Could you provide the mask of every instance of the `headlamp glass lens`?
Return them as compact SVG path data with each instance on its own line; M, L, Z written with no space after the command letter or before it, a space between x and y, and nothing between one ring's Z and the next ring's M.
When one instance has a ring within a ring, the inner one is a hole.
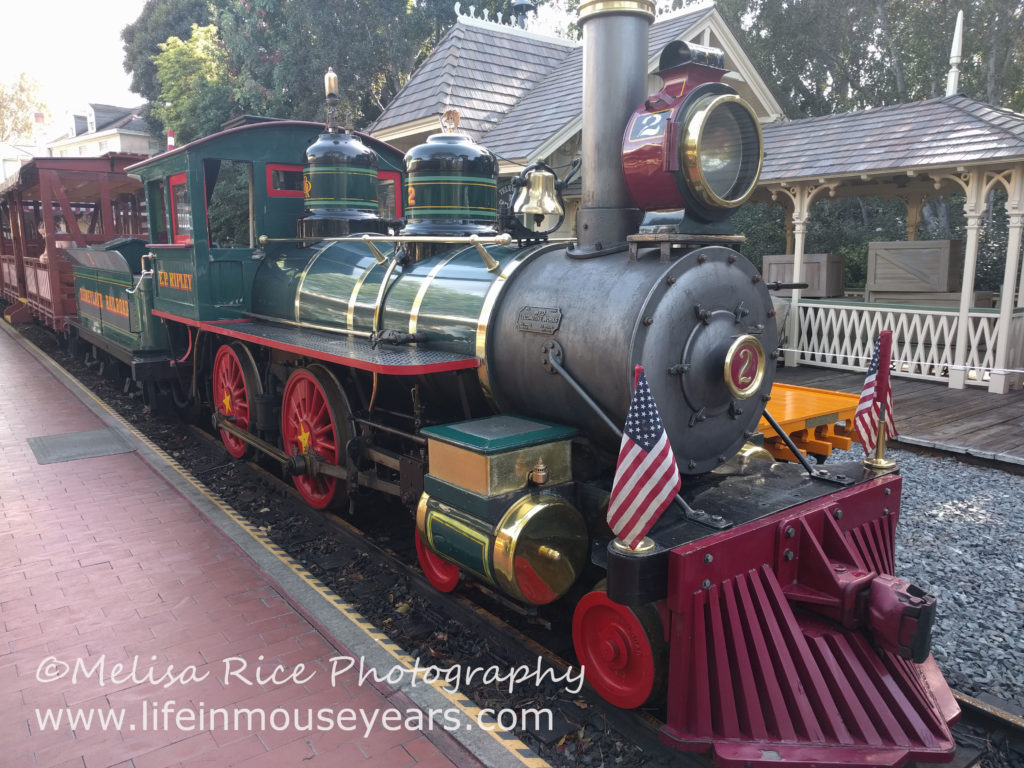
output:
M729 200L743 194L746 190L737 188L744 165L744 151L748 148L753 132L748 115L733 104L723 104L709 115L702 134L699 151L699 161L708 185L713 193L724 200Z

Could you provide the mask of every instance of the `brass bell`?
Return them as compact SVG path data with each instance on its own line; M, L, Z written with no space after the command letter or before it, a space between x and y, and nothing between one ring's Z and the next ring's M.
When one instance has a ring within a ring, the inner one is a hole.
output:
M564 210L555 192L555 175L551 172L538 167L528 172L526 179L526 183L519 193L514 204L514 213L519 214L525 214L563 216Z

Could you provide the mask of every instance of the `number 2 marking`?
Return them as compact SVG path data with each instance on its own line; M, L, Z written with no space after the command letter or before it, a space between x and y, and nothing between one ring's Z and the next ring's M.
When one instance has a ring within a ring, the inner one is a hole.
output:
M408 188L407 203L407 207L413 207L416 205L415 198L415 188L411 184Z
M654 114L646 114L641 117L640 122L641 125L640 130L637 134L637 138L645 138L659 135L661 125L663 121L663 113L656 113Z
M753 372L749 372L752 367L756 371L755 355L751 349L744 347L739 350L741 365L738 383L742 388L752 382L754 378Z

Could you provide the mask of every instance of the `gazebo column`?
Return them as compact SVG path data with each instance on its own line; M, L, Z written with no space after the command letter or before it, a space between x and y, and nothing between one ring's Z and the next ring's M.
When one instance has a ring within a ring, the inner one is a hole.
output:
M965 246L964 264L954 357L954 365L949 376L949 387L957 389L965 388L968 374L966 367L970 334L969 313L974 301L974 288L980 233L984 208L984 175L978 171L972 171L966 189L965 211L967 236Z
M923 202L920 195L911 194L903 197L906 207L906 235L907 241L916 241L922 215Z
M799 283L803 282L806 234L810 208L820 191L827 190L832 197L839 182L828 182L824 179L819 179L817 183L797 183L788 187L778 187L771 190L772 200L777 200L781 194L790 200L793 208L787 227L787 246L789 242L789 233L792 229L792 241L793 267L792 282ZM800 333L799 304L801 291L794 288L791 292L791 304L786 329L783 359L786 366L797 366L800 353Z
M998 344L996 349L995 368L990 378L989 392L1003 394L1020 384L1020 374L1007 372L1009 368L1017 366L1024 357L1021 353L1024 341L1020 333L1014 335L1013 317L1015 308L1021 300L1020 296L1014 301L1014 290L1016 286L1024 219L1024 167L1018 166L1013 170L1006 206L1009 220L1007 249L1004 270L997 335Z
M799 348L800 336L799 307L800 288L794 288L791 292L791 305L787 325L787 341L784 359L786 366L797 366L800 352ZM808 215L807 210L809 206L805 204L803 213L799 216L794 210L793 219L794 246L793 275L793 283L801 283L803 279L803 261L804 257Z

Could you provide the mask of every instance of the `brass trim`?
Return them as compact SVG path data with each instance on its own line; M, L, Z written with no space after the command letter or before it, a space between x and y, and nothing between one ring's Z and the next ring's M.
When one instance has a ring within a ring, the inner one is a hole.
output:
M644 554L653 551L656 547L655 543L650 537L644 536L635 549L630 548L625 542L618 538L615 538L612 543L612 547L617 551L632 555Z
M427 534L426 525L427 507L430 497L428 493L423 492L417 505L416 518L416 525L423 543L427 544Z
M389 284L395 272L399 265L397 258L390 261L386 269L377 292L374 308L372 331L375 333L381 329L381 322L384 310L383 305L385 297L388 292Z
M294 319L296 323L301 323L300 310L301 299L304 282L311 268L317 259L330 247L331 243L327 243L313 254L313 256L304 268L297 284L294 305Z
M378 265L382 265L387 262L387 258L377 247L372 241L372 237L368 234L364 234L362 240L368 247L372 253Z
M500 263L491 256L485 249L482 241L476 236L471 236L471 241L486 267L488 272L496 272L500 267Z
M507 594L523 602L532 603L522 593L517 584L515 574L515 555L524 528L536 517L555 507L564 507L579 515L579 511L565 499L547 494L530 494L522 497L513 504L502 518L495 530L492 558L493 576L494 582ZM560 561L564 556L547 545L542 556L553 562ZM578 520L586 529L581 515Z
M719 208L735 208L745 202L752 194L755 189L763 167L764 151L764 143L760 124L755 113L748 103L737 94L720 94L706 96L698 100L687 117L681 147L682 161L685 167L688 185L696 197L704 204ZM747 112L755 128L758 145L757 168L747 189L740 197L727 199L721 197L712 190L700 162L699 151L704 129L712 113L721 106L732 103L738 105Z
M526 250L515 255L512 260L508 261L497 274L489 289L482 304L477 325L475 352L478 362L477 375L485 398L492 407L497 408L497 404L494 398L489 375L486 358L487 333L491 319L501 293L511 276L518 268L544 253L560 246L550 243L532 250Z
M896 462L890 459L885 457L887 437L887 422L884 403L883 403L877 428L878 432L875 449L873 456L865 458L862 463L867 468L878 470L888 470L896 467Z
M580 23L600 15L619 13L632 13L642 15L650 21L654 21L656 5L655 0L583 0L580 5L578 16Z
M376 261L368 266L357 280L352 290L349 301L346 313L346 325L350 331L355 332L354 323L354 317L357 300L363 285L373 270L382 265L380 265Z
M409 324L409 333L414 335L417 331L419 311L425 298L430 285L442 269L448 265L455 258L465 252L465 248L453 253L433 267L425 278L419 289L410 309Z
M744 334L735 339L729 348L725 357L723 373L727 387L732 395L740 399L747 399L754 395L759 389L764 378L766 357L763 346L758 338L749 334ZM750 383L744 387L739 386L733 381L731 368L736 357L748 344L756 347L755 353L757 357L756 371Z
M308 242L312 240L329 243L338 242L368 243L372 242L395 243L431 243L454 244L474 244L478 243L507 246L511 244L513 240L511 234L503 233L489 237L481 237L477 235L461 236L379 236L365 234L352 236L323 238L272 238L266 235L260 235L258 239L261 246L267 243L281 243Z

